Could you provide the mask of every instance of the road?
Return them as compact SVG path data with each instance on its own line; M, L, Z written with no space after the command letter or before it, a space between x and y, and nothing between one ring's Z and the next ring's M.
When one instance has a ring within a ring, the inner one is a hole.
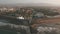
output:
M50 18L38 19L34 19L33 18L31 27L33 28L40 25L46 25L47 23L48 26L53 25L55 26L55 24L57 28L58 26L60 29L59 25L60 27L60 17L56 18Z

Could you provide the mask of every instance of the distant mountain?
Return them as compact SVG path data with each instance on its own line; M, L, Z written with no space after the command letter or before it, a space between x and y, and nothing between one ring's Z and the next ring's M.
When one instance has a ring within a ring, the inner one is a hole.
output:
M52 4L42 3L28 3L30 4L26 3L28 4L17 4L17 6L54 6Z
M41 6L50 7L59 7L57 6L52 4L44 3L28 3L30 4L26 3L28 4L24 3L26 4L22 3L19 3L15 4L0 4L0 6L9 6L7 7L12 6L14 7L15 6L21 7L22 6L28 7L33 6L37 6L37 7Z

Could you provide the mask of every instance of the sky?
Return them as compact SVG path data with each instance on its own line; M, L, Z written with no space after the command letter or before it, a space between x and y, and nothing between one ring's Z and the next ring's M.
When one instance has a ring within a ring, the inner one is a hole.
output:
M60 5L60 0L0 0L0 3L3 4L10 4L21 3L29 3L27 4L32 3L45 3L57 5Z

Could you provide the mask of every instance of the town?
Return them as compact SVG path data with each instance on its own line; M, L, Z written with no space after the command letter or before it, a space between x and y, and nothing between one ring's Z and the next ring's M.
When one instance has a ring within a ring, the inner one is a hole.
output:
M60 24L60 11L59 7L38 7L40 8L36 7L38 8L32 7L20 7L22 8L18 7L10 7L12 8L8 7L1 7L0 10L0 22L3 22L1 26L0 25L0 30L4 30L10 32L16 32L12 34L41 34L39 33L44 34L42 33L48 34L49 33L50 34L50 33L53 34L53 33L56 34L60 34L59 31L60 33L60 26L59 28ZM58 32L56 32L57 29ZM49 32L47 33L45 32ZM40 31L40 29L41 29L41 30ZM44 29L45 29L45 30L44 31Z

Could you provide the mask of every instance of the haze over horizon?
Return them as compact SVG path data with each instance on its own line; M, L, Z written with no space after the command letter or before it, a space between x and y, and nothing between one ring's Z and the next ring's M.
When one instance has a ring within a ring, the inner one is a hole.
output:
M39 4L44 3L44 5L47 4L49 5L50 4L54 6L60 6L60 0L0 0L0 4L21 4L19 3L26 4L33 4L31 5L35 4Z

